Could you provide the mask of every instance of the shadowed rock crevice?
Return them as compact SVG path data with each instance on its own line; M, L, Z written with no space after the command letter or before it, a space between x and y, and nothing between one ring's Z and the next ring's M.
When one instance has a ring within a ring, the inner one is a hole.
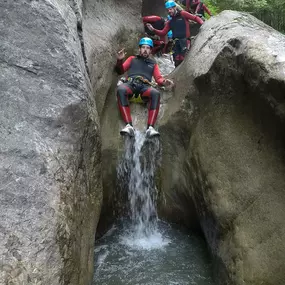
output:
M85 67L88 75L89 75L89 72L87 60L84 43L82 27L82 14L84 13L83 9L83 5L82 0L69 0L70 7L72 8L76 17L77 21L77 31L78 37L80 41L82 54L85 63Z

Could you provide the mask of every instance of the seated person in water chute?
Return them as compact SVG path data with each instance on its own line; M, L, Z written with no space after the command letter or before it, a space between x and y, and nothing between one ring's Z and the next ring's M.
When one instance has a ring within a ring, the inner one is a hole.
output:
M162 78L158 65L154 60L150 58L153 46L153 42L152 39L145 37L140 40L139 45L139 54L136 56L130 56L123 62L125 55L124 49L118 52L117 59L117 63L115 69L119 75L126 73L127 71L127 78L125 83L119 85L117 89L117 100L119 109L122 117L126 125L120 132L123 135L134 136L134 129L132 125L132 121L129 104L129 100L134 96L140 96L143 101L148 104L148 118L146 135L149 137L160 135L158 131L154 129L160 106L160 94L158 90L152 87L151 81L153 76L158 85L163 86L173 86L174 83L169 79Z

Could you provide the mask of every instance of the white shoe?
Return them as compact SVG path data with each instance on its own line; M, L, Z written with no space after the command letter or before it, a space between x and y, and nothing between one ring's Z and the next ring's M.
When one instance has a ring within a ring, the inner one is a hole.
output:
M146 136L149 137L160 136L159 132L155 130L152 126L149 126L147 130L146 131Z
M133 126L132 126L129 124L127 124L120 132L121 135L127 135L133 137L134 135L134 130Z

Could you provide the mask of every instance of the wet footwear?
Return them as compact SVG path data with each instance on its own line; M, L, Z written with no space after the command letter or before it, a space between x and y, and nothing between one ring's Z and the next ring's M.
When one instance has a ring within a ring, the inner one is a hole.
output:
M152 126L149 126L147 130L146 131L146 137L149 137L160 136L159 132L155 130Z
M134 135L134 130L133 126L132 126L129 124L127 124L120 132L121 135L127 135L133 137Z

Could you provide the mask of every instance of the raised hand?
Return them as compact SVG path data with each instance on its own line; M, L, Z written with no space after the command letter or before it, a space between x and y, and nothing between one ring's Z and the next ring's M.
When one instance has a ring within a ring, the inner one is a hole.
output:
M117 52L117 59L119 60L123 60L124 59L126 55L125 48L123 48L123 49Z
M153 26L149 23L146 24L146 25L150 31L153 31L154 30Z
M169 79L165 79L164 86L169 87L167 88L172 88L174 86L174 82L173 81Z

